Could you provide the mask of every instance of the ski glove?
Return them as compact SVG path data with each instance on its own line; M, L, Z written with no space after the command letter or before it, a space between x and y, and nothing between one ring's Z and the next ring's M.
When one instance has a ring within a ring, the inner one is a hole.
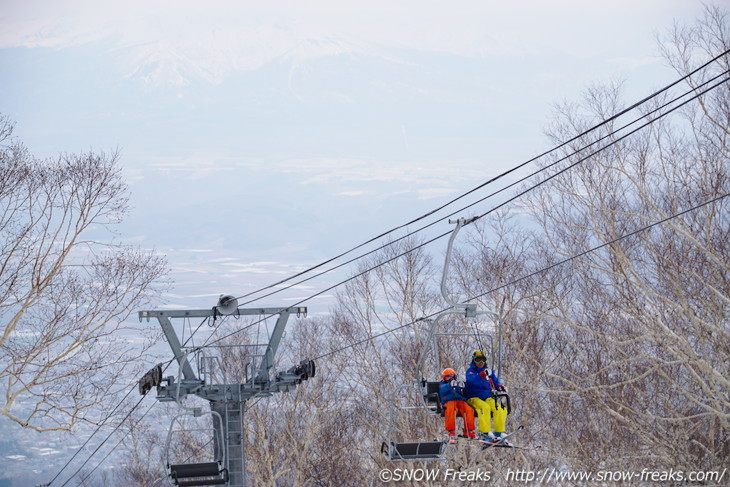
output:
M488 377L487 376L487 375L485 371L481 371L480 373L479 371L479 377L484 378Z
M497 390L499 391L506 392L506 388L502 385L498 385L500 386L497 386Z

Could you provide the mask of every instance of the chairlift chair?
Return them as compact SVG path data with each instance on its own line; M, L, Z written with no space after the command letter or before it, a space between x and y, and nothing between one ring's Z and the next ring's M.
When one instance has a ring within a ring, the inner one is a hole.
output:
M171 442L176 423L181 425L180 418L186 416L200 417L206 414L210 414L214 421L218 421L220 425L219 431L223 431L223 421L221 415L214 411L202 412L200 408L195 408L172 419L167 438L165 448L166 469L169 477L174 485L182 487L189 487L213 485L226 485L228 481L228 472L226 465L225 445L221 436L213 426L213 437L215 441L214 457L213 461L193 463L180 463L174 464L170 462ZM181 431L210 431L210 428L189 428Z
M392 442L383 442L381 446L381 451L388 460L393 461L401 460L404 461L418 461L443 460L446 452L447 445L446 441L403 442L400 443Z
M395 415L398 409L421 409L421 406L409 407L401 407L399 400L398 393L405 390L406 392L420 391L420 384L403 384L395 388L392 394L391 401L391 408L387 440L381 443L381 452L388 461L421 461L444 460L447 453L448 445L448 441L431 440L433 441L419 441L399 442L394 440L394 431ZM438 392L436 389L436 395L438 398Z
M423 366L436 347L434 342L437 337L452 336L466 336L475 338L474 346L482 347L483 342L480 335L485 335L490 345L490 350L495 350L493 335L480 332L475 328L473 332L438 332L438 322L447 315L460 315L466 318L477 318L486 314L496 321L495 331L498 341L496 352L498 374L501 374L502 328L502 317L490 311L478 311L475 303L459 302L447 292L447 279L453 243L461 227L474 221L476 218L467 220L460 219L449 223L457 223L448 244L441 282L441 292L445 301L450 304L451 308L443 311L431 322L427 338L417 365L415 384L396 387L393 392L391 415L388 440L381 444L381 453L389 460L444 460L448 450L448 441L397 442L392 439L394 415L398 408L397 393L401 389L415 385L421 396L423 401L419 407L434 415L444 415L439 391L440 381L429 381ZM505 393L499 399L510 411L509 398ZM494 368L494 354L492 354L492 368ZM429 364L433 367L433 360L428 360Z

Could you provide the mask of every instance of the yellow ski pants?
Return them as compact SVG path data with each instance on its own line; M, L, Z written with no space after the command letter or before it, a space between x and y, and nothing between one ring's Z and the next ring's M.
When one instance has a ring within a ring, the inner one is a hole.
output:
M478 430L483 433L489 433L493 419L494 425L493 433L504 433L507 414L507 409L501 406L496 404L495 400L491 397L484 400L475 397L467 399L467 403L474 408L478 416Z

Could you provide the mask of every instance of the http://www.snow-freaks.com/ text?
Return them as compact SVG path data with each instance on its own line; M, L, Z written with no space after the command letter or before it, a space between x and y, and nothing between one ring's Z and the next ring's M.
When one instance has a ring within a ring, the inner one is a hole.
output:
M567 482L595 482L640 483L655 482L659 483L674 482L683 482L691 485L710 482L721 485L727 474L727 469L710 471L654 470L646 468L640 471L618 471L602 470L594 472L578 471L570 471L555 469L533 470L511 469L497 473L489 470L479 469L466 470L444 469L407 468L381 469L378 476L382 483L395 483L407 481L483 483L494 481L505 481L515 484L523 483L528 484L532 483L561 485Z

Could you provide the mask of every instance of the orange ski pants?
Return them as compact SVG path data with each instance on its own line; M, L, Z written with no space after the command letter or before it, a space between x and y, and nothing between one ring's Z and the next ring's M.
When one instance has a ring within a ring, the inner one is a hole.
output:
M456 414L458 410L463 418L464 422L463 426L464 432L473 431L474 429L474 410L465 401L448 401L445 404L444 420L445 418L445 429L448 431L455 431L456 425Z

